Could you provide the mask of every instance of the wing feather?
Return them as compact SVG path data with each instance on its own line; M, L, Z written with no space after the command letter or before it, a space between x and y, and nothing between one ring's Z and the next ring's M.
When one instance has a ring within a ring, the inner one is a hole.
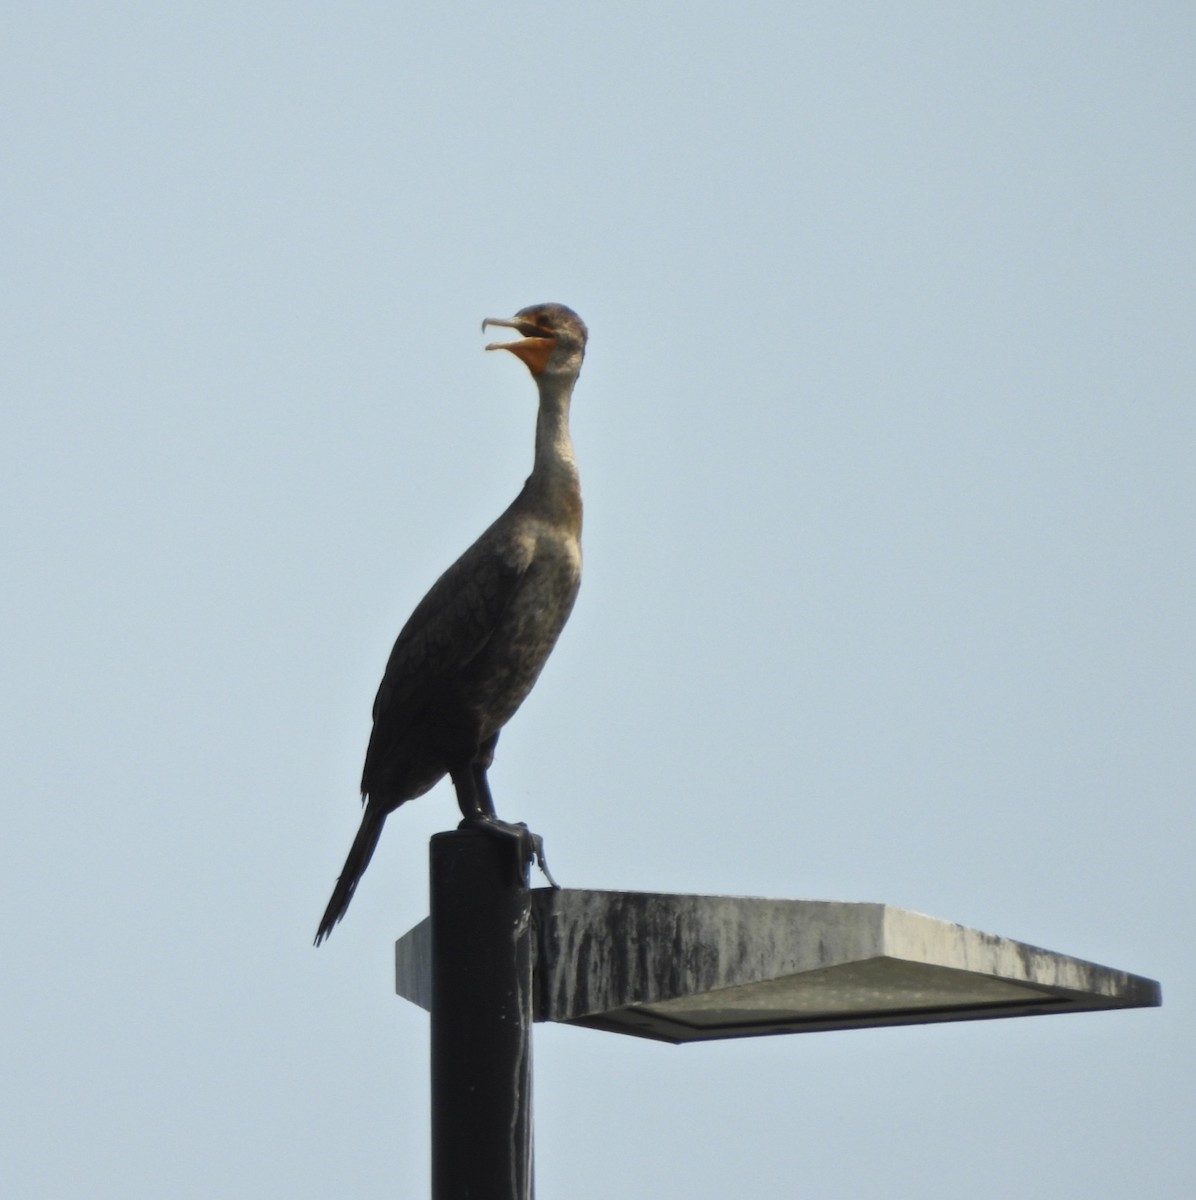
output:
M374 725L366 758L363 781L371 778L375 766L386 760L403 741L408 729L450 691L465 669L485 648L517 593L534 556L533 547L495 537L491 529L443 574L408 617L391 652L373 706Z

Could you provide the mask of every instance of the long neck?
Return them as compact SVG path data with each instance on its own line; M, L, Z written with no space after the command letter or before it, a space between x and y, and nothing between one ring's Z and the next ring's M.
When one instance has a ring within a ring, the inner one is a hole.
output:
M524 489L524 498L542 515L578 534L581 523L581 500L579 478L568 422L573 380L557 380L541 376L539 382L540 398L536 428L534 465Z

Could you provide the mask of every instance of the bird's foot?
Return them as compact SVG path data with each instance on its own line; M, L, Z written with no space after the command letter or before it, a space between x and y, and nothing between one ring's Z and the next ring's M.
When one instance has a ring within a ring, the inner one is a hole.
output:
M510 823L488 814L478 814L465 818L458 827L462 829L480 829L497 836L515 841L519 850L521 869L534 861L552 888L559 890L560 885L554 879L547 866L542 837L530 831L525 823Z

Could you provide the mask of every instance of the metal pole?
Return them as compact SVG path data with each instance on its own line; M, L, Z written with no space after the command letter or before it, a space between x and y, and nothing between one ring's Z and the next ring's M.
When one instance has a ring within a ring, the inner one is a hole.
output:
M432 1200L532 1200L531 1109L530 1105L532 996L531 907L526 868L517 843L475 829L436 834L430 844L432 977L431 1022Z

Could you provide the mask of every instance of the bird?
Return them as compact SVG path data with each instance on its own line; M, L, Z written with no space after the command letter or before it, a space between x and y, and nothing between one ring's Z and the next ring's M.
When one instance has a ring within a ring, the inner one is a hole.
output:
M506 350L526 364L539 394L532 472L514 501L438 579L402 627L386 665L373 707L373 723L361 779L363 818L316 934L318 947L342 918L376 847L387 816L403 804L426 793L447 774L452 781L462 816L461 828L477 827L518 841L525 863L534 855L547 875L540 838L497 817L487 777L500 732L530 693L573 608L580 584L582 507L579 475L569 428L570 401L584 358L589 331L580 317L564 304L548 303L521 308L512 318L485 318L481 327L513 328L519 338L487 344L486 350Z

